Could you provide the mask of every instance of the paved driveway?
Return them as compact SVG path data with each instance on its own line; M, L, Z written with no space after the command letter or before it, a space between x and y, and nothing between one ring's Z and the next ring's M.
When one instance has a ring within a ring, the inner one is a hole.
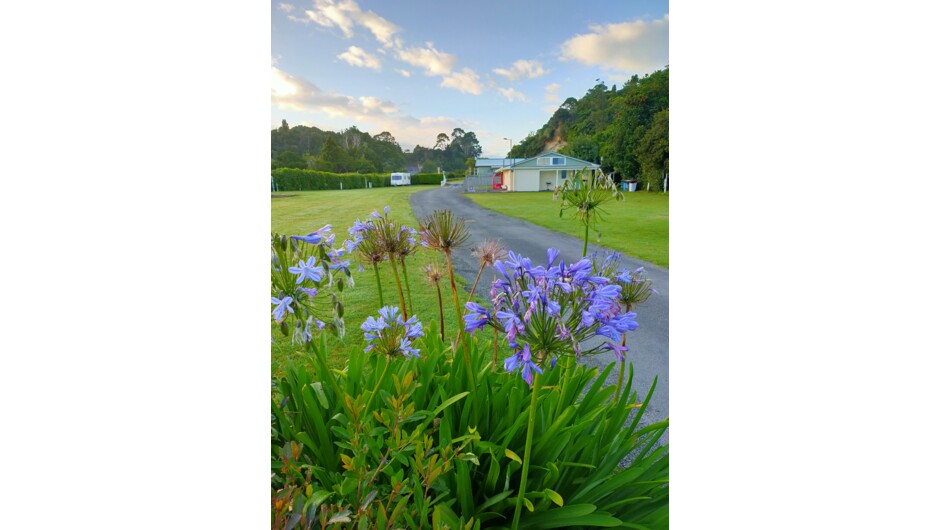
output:
M453 254L455 271L471 283L478 270L478 261L470 255L470 249L482 242L484 238L499 238L513 252L530 258L535 265L546 263L546 248L554 247L568 264L580 259L584 241L482 208L464 196L462 184L413 193L409 199L415 215L420 220L437 209L451 209L456 217L465 218L471 234L466 244ZM659 377L647 414L651 422L668 418L668 299L669 295L668 270L624 255L624 264L633 269L643 265L657 292L636 309L639 328L628 335L628 358L634 365L634 387L642 398L648 390L655 376ZM583 365L603 367L616 359L611 351L600 355L583 357ZM487 293L495 271L491 266L481 277L477 292ZM550 201L550 194L546 193L546 201L551 204L552 214L556 216L560 203ZM616 384L617 372L616 367L607 380L607 384ZM605 249L589 243L588 254ZM668 444L668 429L662 441Z

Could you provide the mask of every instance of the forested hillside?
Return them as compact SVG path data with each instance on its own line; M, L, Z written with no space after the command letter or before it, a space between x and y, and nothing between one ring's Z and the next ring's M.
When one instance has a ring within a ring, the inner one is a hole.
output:
M542 128L528 136L510 152L509 157L530 157L551 150L600 164L605 171L615 171L619 177L637 179L642 190L649 184L651 190L661 190L668 167L669 80L667 68L640 78L636 75L619 89L614 85L609 88L602 82L594 86L580 100L570 96Z
M418 145L411 151L403 151L392 134L384 131L373 136L354 127L338 133L301 125L291 127L283 119L281 127L272 130L271 145L272 169L285 168L311 169L334 173L379 173L405 171L407 167L417 167L420 173L436 173L439 167L446 171L465 169L467 158L479 157L481 148L474 132L456 128L450 134L438 133L435 146L428 148Z

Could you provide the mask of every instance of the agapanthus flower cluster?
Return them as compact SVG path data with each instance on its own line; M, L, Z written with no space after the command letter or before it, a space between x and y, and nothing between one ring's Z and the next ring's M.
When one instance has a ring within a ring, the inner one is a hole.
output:
M286 336L293 326L292 342L296 344L306 344L312 341L314 331L327 327L341 336L346 332L343 320L343 307L337 296L331 291L334 286L341 292L345 286L354 286L348 261L342 259L347 250L333 247L335 237L329 224L315 231L303 236L286 236L273 234L271 242L272 252L271 292L272 318ZM332 323L328 324L320 319L330 314Z
M386 206L383 210L384 214L374 211L363 221L357 218L353 225L348 230L350 238L344 242L345 253L349 254L358 249L364 262L369 264L378 263L387 260L390 254L400 259L413 253L418 243L418 232L414 229L402 225L398 227L389 219L390 207ZM374 243L367 246L368 250L359 248L366 242Z
M406 258L416 251L418 232L411 228L395 223L390 217L390 206L385 206L382 214L374 210L363 222L358 218L349 230L350 238L344 242L345 251L349 253L356 251L360 259L359 272L364 272L364 265L371 265L376 276L377 288L379 292L380 305L384 305L384 298L378 268L381 263L388 263L392 271L401 304L400 308L404 314L411 310L411 293L407 270ZM408 297L408 304L405 303L405 292ZM404 290L401 285L403 277L405 284Z
M602 274L613 278L614 282L621 286L620 301L627 311L631 311L637 305L646 301L653 294L658 293L652 286L652 280L645 277L645 270L643 266L632 270L624 266L622 256L618 253L612 252L606 254L601 261L595 252L592 257L595 267Z
M505 363L506 371L518 371L530 385L534 374L546 366L553 365L559 356L572 354L578 356L618 350L624 333L638 329L634 313L624 311L619 301L621 288L608 278L595 272L591 260L584 258L570 265L559 259L559 252L551 247L547 252L547 265L534 266L529 258L520 256L510 251L507 259L495 261L494 266L499 274L490 291L493 307L489 309L473 302L466 304L465 328L470 334L489 324L504 333L509 346L516 351ZM586 341L599 335L606 339L602 344L586 347Z
M418 349L413 346L413 341L424 334L421 322L414 316L405 321L397 307L391 306L386 306L378 310L379 317L368 316L361 328L368 343L363 351L384 355L390 357L400 356L411 357L420 357Z

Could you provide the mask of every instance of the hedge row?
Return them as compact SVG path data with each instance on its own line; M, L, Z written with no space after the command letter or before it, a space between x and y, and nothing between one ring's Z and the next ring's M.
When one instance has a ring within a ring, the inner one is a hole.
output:
M339 174L305 169L279 168L271 172L277 191L286 191L325 190L342 189L356 189L367 188L370 182L372 187L387 187L391 185L391 178L389 173L377 174L368 174L346 173ZM428 184L439 185L442 179L441 174L432 173L428 174L417 174L411 175L411 184ZM451 178L457 178L457 175L451 174Z

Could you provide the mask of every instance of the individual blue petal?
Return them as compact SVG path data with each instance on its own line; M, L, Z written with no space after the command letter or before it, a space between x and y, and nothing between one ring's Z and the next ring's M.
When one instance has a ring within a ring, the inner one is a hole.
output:
M552 267L559 256L559 252L554 248L549 248L547 251L547 267Z

